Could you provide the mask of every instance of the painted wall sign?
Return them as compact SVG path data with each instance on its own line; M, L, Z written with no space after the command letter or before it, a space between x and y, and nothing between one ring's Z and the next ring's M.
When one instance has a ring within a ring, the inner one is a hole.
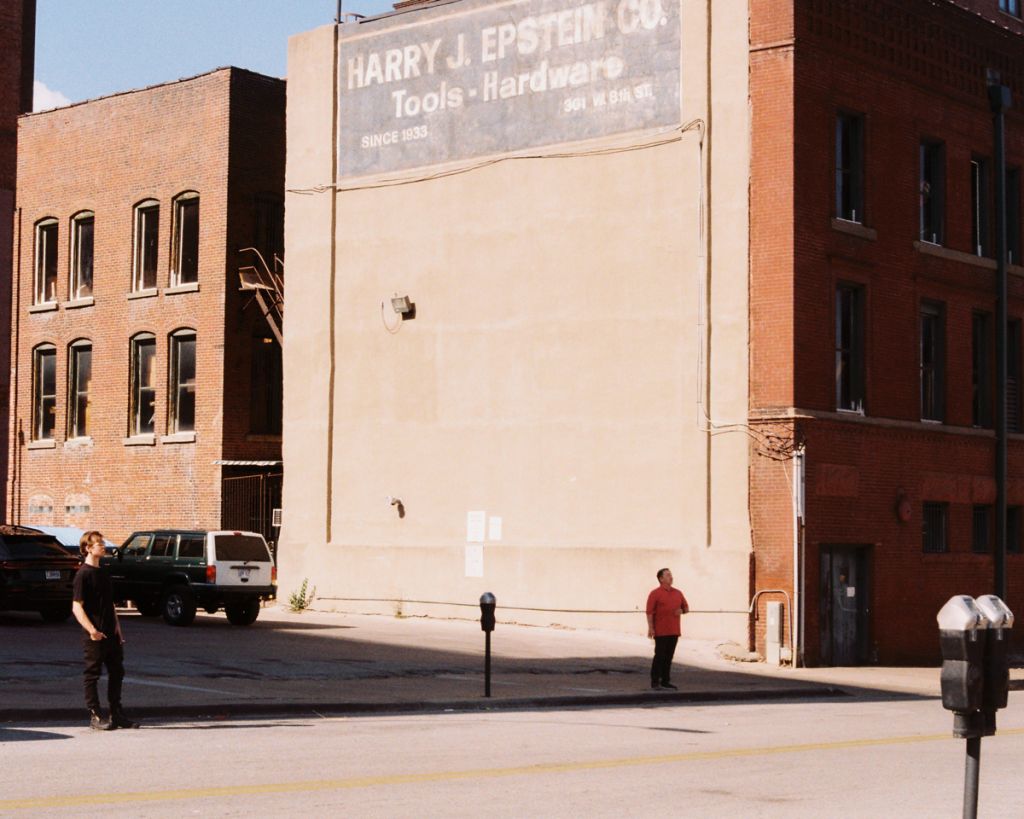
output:
M342 27L338 63L339 103L339 177L388 172L675 124L680 122L680 0L512 0L496 3L464 1L427 13L400 15L366 24Z

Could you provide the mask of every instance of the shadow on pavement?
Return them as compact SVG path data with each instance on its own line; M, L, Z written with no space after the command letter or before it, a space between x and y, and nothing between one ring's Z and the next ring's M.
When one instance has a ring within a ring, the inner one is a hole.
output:
M57 740L73 739L72 735L55 732L30 729L10 728L0 727L0 744L4 744L9 742L26 741Z

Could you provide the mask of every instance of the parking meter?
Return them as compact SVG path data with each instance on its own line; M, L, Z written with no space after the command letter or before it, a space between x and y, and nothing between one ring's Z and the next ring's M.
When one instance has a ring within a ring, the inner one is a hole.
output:
M486 592L480 597L481 619L481 627L484 632L492 632L495 627L495 618L496 598L492 593Z
M937 616L940 633L940 643L943 662L940 679L943 707L954 712L954 736L963 738L980 737L984 728L980 712L983 700L983 662L988 622L973 598L967 595L958 595L951 598L940 610Z
M1002 600L995 595L985 595L976 599L976 604L988 622L983 662L983 672L984 678L982 698L982 712L984 720L984 736L993 736L996 731L996 722L995 711L1006 707L1008 702L1009 668L1008 659L1009 631L1014 621L1014 615Z

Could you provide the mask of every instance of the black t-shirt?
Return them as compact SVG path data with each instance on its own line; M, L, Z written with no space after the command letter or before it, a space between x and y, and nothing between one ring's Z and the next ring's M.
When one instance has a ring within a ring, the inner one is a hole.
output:
M96 629L102 632L110 639L115 635L116 624L112 585L108 572L105 568L98 568L84 562L75 575L73 587L73 599L82 603L84 610Z

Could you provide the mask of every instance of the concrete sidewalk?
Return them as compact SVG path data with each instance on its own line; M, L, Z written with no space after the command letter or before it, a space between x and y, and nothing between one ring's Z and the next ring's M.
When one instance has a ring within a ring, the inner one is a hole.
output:
M310 611L296 614L276 605L263 610L257 623L247 629L229 625L223 614L198 616L190 628L175 628L128 611L120 613L127 640L124 706L138 717L153 718L320 713L380 713L701 702L837 696L939 696L938 668L867 668L791 669L721 659L714 644L683 639L677 652L673 679L680 691L653 691L648 687L651 644L644 635L499 624L492 636L492 697L484 698L484 636L477 621L403 618ZM0 721L16 722L82 719L81 631L74 621L48 625L35 615L0 614Z

